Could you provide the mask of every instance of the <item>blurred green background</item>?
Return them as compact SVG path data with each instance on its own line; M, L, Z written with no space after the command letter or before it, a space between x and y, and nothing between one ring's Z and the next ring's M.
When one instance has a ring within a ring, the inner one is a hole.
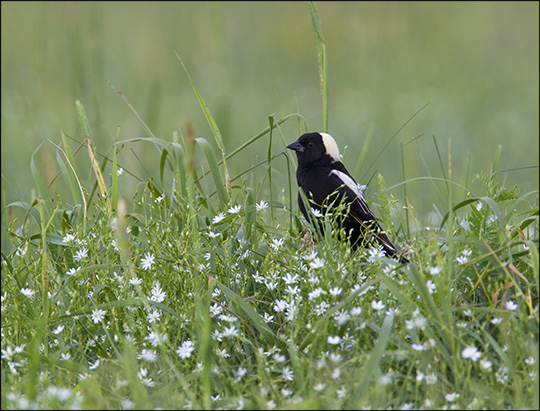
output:
M228 153L268 125L268 115L275 114L278 119L295 111L303 114L311 131L322 129L322 112L315 41L307 2L1 2L1 134L2 204L30 199L33 182L29 165L32 152L44 141L35 161L48 184L58 169L53 142L60 143L60 130L81 141L84 135L78 123L74 102L79 98L86 110L98 151L104 154L110 148L120 125L120 140L148 135L130 109L106 81L123 92L157 136L170 141L174 130L184 132L187 121L194 125L195 136L213 140L203 113L174 51L181 56L199 90L217 120ZM499 143L503 146L499 170L539 164L539 2L330 2L318 3L329 59L329 132L337 139L347 166L357 179L370 177L376 170L384 176L388 187L410 178L431 174L442 176L433 139L435 135L445 163L450 139L455 179L466 185L477 172L489 170ZM267 137L228 163L232 177L267 156ZM501 174L507 185L518 184L523 192L539 188L537 167ZM137 151L147 170L158 175L159 157L149 144L138 143L130 147ZM431 184L412 182L407 187L411 202L420 201L431 207ZM120 165L143 178L147 176L131 151L123 149ZM372 161L401 126L427 102L428 106L409 123L370 168ZM298 122L292 119L282 126L288 143L298 138ZM356 163L370 126L374 134L364 164ZM126 176L122 188L130 199L136 180ZM285 149L278 135L271 148L275 152ZM285 186L279 175L273 180L278 187ZM403 200L402 187L391 192ZM367 190L376 191L374 181Z

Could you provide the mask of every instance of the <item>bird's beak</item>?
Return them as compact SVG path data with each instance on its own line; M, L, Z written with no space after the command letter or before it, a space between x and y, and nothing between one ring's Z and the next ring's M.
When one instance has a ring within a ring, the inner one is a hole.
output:
M298 152L304 152L304 147L297 141L295 141L287 146L287 148Z

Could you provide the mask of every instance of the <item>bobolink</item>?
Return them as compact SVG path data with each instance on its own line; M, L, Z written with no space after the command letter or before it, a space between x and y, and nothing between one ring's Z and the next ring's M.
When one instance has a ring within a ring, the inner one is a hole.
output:
M336 219L349 237L353 252L367 240L374 238L382 247L387 256L396 258L403 263L409 263L407 259L398 253L394 245L380 226L375 216L366 201L362 193L362 189L353 178L340 160L339 149L333 137L326 133L313 132L301 135L299 139L286 147L296 152L298 163L296 175L298 185L306 195L311 207L318 212L329 213L341 211L342 218ZM300 192L298 198L299 208L306 219L311 222L314 217L309 217ZM343 202L346 207L340 209L339 205Z

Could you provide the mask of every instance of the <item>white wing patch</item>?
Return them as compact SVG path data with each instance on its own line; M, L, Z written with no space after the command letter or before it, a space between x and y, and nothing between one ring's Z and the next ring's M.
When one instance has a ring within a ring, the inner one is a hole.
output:
M363 196L363 189L365 189L365 186L361 186L356 183L353 179L346 174L338 170L332 170L329 175L335 174L348 188L349 188L363 200L365 201L364 197Z
M359 200L362 209L366 214L371 215L373 214L366 201L363 195L363 191L367 186L362 186L358 184L350 177L346 174L338 170L333 169L329 175L335 174L344 184L356 194Z
M340 161L340 156L339 149L336 142L333 137L329 134L325 133L318 133L321 135L326 151L334 161Z

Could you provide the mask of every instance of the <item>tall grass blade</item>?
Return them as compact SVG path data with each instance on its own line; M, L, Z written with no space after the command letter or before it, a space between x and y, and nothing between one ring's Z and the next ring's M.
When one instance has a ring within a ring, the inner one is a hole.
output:
M88 119L85 112L84 108L81 103L80 100L76 100L75 104L77 113L84 135L86 139L91 140L91 134Z
M31 158L30 166L32 174L38 190L38 192L42 200L45 201L47 213L51 214L52 208L52 200L37 168L34 158L36 154L40 149L44 143L41 143L33 152Z
M311 16L313 29L316 39L318 60L320 83L323 107L323 131L328 133L328 65L326 49L326 42L322 30L317 3L312 1L308 2L308 3Z
M63 154L66 159L66 164L68 164L72 172L79 189L80 195L80 199L82 199L83 207L83 215L79 214L78 222L80 223L82 218L83 229L83 233L86 233L86 217L88 206L83 188L72 161L69 160L68 156L64 150L60 147L53 143L57 148ZM75 204L80 204L79 202Z
M179 55L175 52L177 57L185 72L198 99L205 116L210 127L215 141L222 154L223 165L225 177L226 189L230 194L230 179L227 168L225 156L225 149L222 137L219 129L208 107L204 101L184 64Z
M113 159L111 173L111 208L113 212L116 212L118 204L118 149L116 143L117 143L120 131L120 127L117 127L117 133L115 139L115 143L112 148L113 152Z
M226 189L220 173L218 165L213 153L211 147L207 141L203 138L196 138L195 140L201 148L209 166L216 188L222 203L226 205L229 203L229 195Z
M362 145L362 147L361 152L355 167L353 175L358 175L364 163L364 162L369 150L370 143L373 137L375 128L373 122L369 127L367 135Z
M106 185L99 165L95 156L94 151L92 148L91 140L87 140L88 148L89 155L94 173L96 177L96 181L100 190L102 196L108 197L108 193Z

